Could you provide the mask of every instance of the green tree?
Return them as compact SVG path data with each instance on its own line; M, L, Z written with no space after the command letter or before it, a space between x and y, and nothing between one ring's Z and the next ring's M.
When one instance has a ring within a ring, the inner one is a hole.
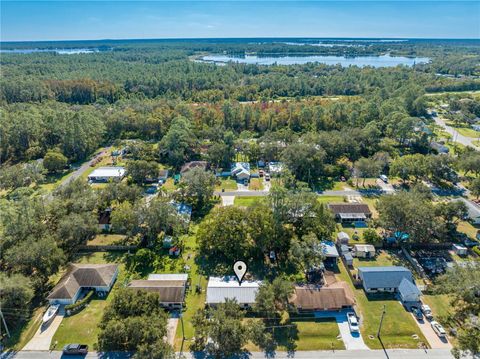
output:
M56 151L48 151L45 156L43 160L43 165L46 170L50 172L58 172L63 170L67 164L68 159L60 152Z
M478 177L471 181L469 188L472 194L477 197L477 200L480 196L480 177Z
M375 178L379 176L382 168L382 164L378 161L372 158L361 158L355 162L354 167L355 175L357 178L357 188L358 186L358 178L363 178L363 182L362 186L365 186L365 179L369 177Z
M196 138L189 120L184 117L179 116L174 119L169 129L159 144L161 157L168 163L177 168L190 159L194 152L194 149L196 145Z
M366 229L363 233L363 239L364 239L366 243L372 244L376 244L380 243L382 239L375 229L369 228L370 229Z
M180 194L186 202L192 205L195 210L203 210L209 204L212 199L216 180L214 174L197 167L188 172L183 176L179 186L180 190Z
M134 183L140 184L144 184L147 179L157 179L159 170L157 163L152 161L138 160L127 161L126 169L128 174L132 179Z
M23 317L25 317L29 310L30 303L34 296L34 292L32 288L32 284L29 278L20 274L7 275L6 273L0 272L0 294L4 311L5 318L8 324L14 326L21 322Z

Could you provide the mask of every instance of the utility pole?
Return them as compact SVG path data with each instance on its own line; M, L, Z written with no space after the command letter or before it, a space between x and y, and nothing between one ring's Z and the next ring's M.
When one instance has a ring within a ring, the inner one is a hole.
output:
M377 334L377 338L380 338L380 335L383 322L384 317L386 313L386 307L384 304L383 309L383 310L381 318L379 325L378 331Z
M7 336L10 338L10 333L5 319L1 308L1 291L0 293L0 316L1 318L6 331ZM1 324L0 326L0 341L2 337L1 330Z

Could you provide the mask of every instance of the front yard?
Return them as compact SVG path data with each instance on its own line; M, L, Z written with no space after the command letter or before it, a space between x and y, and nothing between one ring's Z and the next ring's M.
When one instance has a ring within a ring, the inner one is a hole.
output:
M228 178L218 178L217 181L215 188L216 191L220 191L225 190L225 191L232 190L237 190L238 186L237 187L237 183L234 179Z

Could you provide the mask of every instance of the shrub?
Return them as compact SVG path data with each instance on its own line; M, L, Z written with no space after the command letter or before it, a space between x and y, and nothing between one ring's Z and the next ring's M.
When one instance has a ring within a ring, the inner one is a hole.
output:
M91 289L84 298L77 302L72 304L68 305L65 306L65 311L74 313L79 311L85 307L90 301L95 293L95 291Z
M478 255L480 256L480 247L476 246L477 247L473 247L472 251L473 249L473 253L474 252Z

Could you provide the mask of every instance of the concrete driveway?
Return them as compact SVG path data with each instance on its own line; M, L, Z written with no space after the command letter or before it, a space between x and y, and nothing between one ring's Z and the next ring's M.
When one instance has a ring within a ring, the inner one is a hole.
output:
M29 342L25 346L21 351L49 351L53 336L59 327L63 319L65 314L64 308L65 307L61 306L56 316L51 322L46 325L42 324Z
M173 346L174 346L175 342L175 337L178 324L179 320L179 314L177 313L172 313L171 317L169 319L168 317L167 328L167 342Z
M346 350L369 350L364 341L360 333L351 333L348 323L348 320L346 314L347 312L351 312L353 310L344 310L340 312L320 311L314 313L316 318L334 318L336 321L343 341L345 345Z
M439 338L431 326L430 322L424 318L421 322L417 320L411 312L412 316L425 337L430 345L431 349L451 349L453 346L449 343L447 338L443 339Z
M222 206L230 206L234 205L234 202L235 196L221 196L222 202Z

